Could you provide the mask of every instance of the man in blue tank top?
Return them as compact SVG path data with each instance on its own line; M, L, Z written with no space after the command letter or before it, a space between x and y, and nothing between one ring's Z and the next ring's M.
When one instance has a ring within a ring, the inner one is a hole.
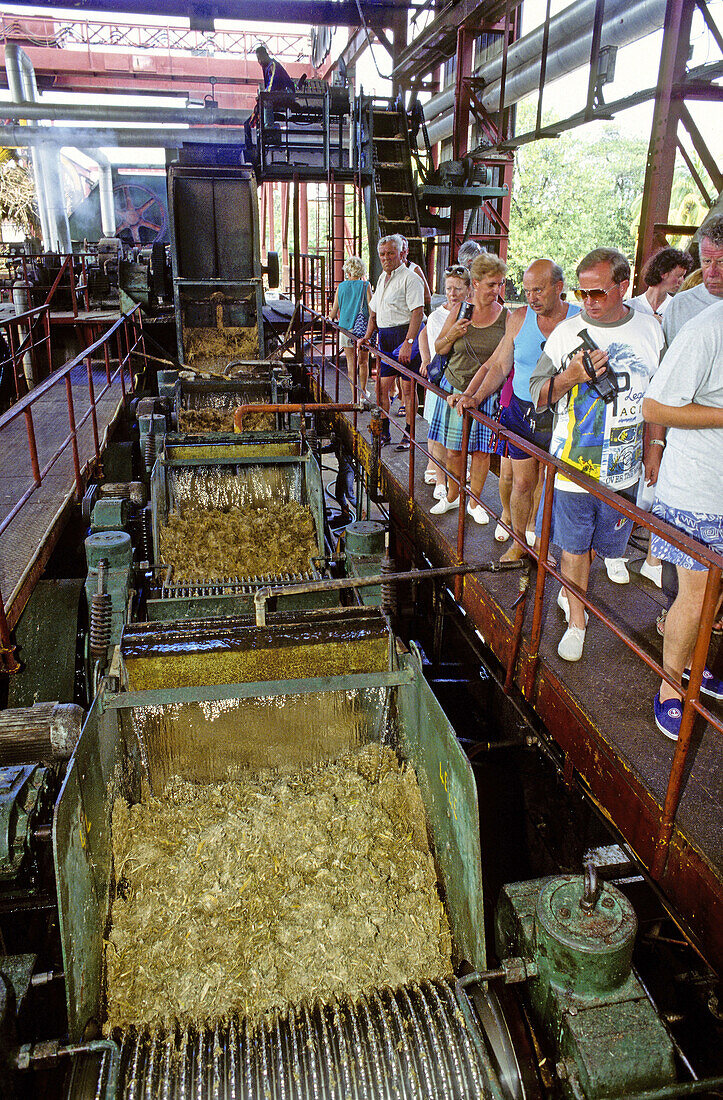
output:
M533 405L530 399L529 382L547 338L560 322L581 311L578 306L569 304L562 299L564 285L562 269L551 259L537 259L530 264L523 275L523 289L528 304L510 314L505 335L495 352L480 368L457 403L458 408L479 407L481 402L500 388L514 366L513 391L509 405L501 411L500 422L504 427L544 450L548 449L549 439L540 438L532 429L529 418ZM512 485L510 508L513 530L524 546L514 543L499 560L514 561L523 557L527 525L532 520L533 499L538 477L538 462L522 449L508 442L507 453L512 462Z

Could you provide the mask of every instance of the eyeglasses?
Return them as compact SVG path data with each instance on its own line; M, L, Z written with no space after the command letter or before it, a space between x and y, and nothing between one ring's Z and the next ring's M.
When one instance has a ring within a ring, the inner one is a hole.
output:
M469 276L469 272L467 268L462 265L453 265L445 269L444 276L453 276L462 277Z
M594 288L590 290L585 290L579 287L574 289L574 294L578 300L583 301L588 298L595 302L602 302L618 284L615 284L607 289L598 288Z

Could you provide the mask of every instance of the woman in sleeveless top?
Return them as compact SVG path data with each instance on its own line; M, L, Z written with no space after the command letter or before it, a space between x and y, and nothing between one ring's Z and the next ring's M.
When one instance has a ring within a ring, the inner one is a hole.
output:
M338 285L330 316L333 321L338 318L340 327L352 331L358 318L363 318L363 322L357 326L357 331L365 329L369 314L368 305L371 298L371 291L362 259L357 256L349 256L343 264L344 280ZM366 408L370 407L369 396L367 392L369 353L365 347L358 347L358 382L362 404ZM344 350L347 363L347 372L350 382L354 376L354 340L344 333L339 333L339 347Z
M483 253L474 260L471 266L473 312L469 320L458 319L461 307L452 310L435 344L436 353L449 356L447 365L439 388L449 394L462 392L480 367L492 354L504 335L508 314L499 301L505 285L506 265L495 255ZM446 465L451 474L446 494L430 510L432 514L440 515L459 507L459 488L466 473L462 468L461 446L463 419L454 413L446 402L439 399L430 423L429 438L440 442L446 449ZM489 470L490 454L494 449L491 430L473 420L468 449L471 456L471 490L479 498ZM470 501L466 509L478 524L489 523L489 517L482 507ZM480 411L495 417L498 394L484 401Z

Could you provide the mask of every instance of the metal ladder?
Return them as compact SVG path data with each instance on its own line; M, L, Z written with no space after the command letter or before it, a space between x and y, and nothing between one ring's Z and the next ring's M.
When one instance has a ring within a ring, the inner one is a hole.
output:
M360 148L364 167L368 172L364 195L369 244L370 266L374 279L378 275L377 244L380 237L393 233L401 233L408 239L410 259L424 267L425 261L422 246L421 228L412 165L410 142L405 109L392 101L364 97L361 113L361 135Z

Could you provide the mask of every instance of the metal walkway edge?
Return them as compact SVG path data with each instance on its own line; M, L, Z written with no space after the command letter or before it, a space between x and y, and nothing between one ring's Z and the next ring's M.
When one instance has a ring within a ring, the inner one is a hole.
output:
M652 864L675 745L658 733L652 718L652 701L658 678L592 615L582 660L573 665L557 657L557 645L564 630L563 617L556 604L557 586L552 578L546 586L539 668L536 673L528 645L533 601L529 597L513 683L542 720L564 755L565 778L571 783L577 774L591 797L648 869ZM719 918L723 901L723 743L715 730L706 725L695 735L666 867L658 885L707 958L719 968L723 963L723 924ZM431 517L432 489L423 483L424 455L418 452L415 464L415 499L411 502L408 491L408 451L398 454L392 446L382 449L382 480L393 523L435 567L456 562L457 511L441 517ZM517 573L466 575L460 604L504 668L512 647L512 604L519 591ZM631 570L631 584L622 587L609 582L602 561L593 563L590 588L608 615L622 627L635 623L635 641L651 654L660 655L661 642L654 623L665 597ZM468 515L465 559L495 559L505 550L493 538L495 523L479 527ZM338 414L338 429L349 449L355 449L368 471L371 456L367 414L359 414L356 434L351 414ZM497 478L490 473L481 499L497 514L500 510ZM341 377L339 400L347 400L352 387ZM417 418L415 436L422 441L427 433L423 419ZM392 442L398 442L392 421Z

